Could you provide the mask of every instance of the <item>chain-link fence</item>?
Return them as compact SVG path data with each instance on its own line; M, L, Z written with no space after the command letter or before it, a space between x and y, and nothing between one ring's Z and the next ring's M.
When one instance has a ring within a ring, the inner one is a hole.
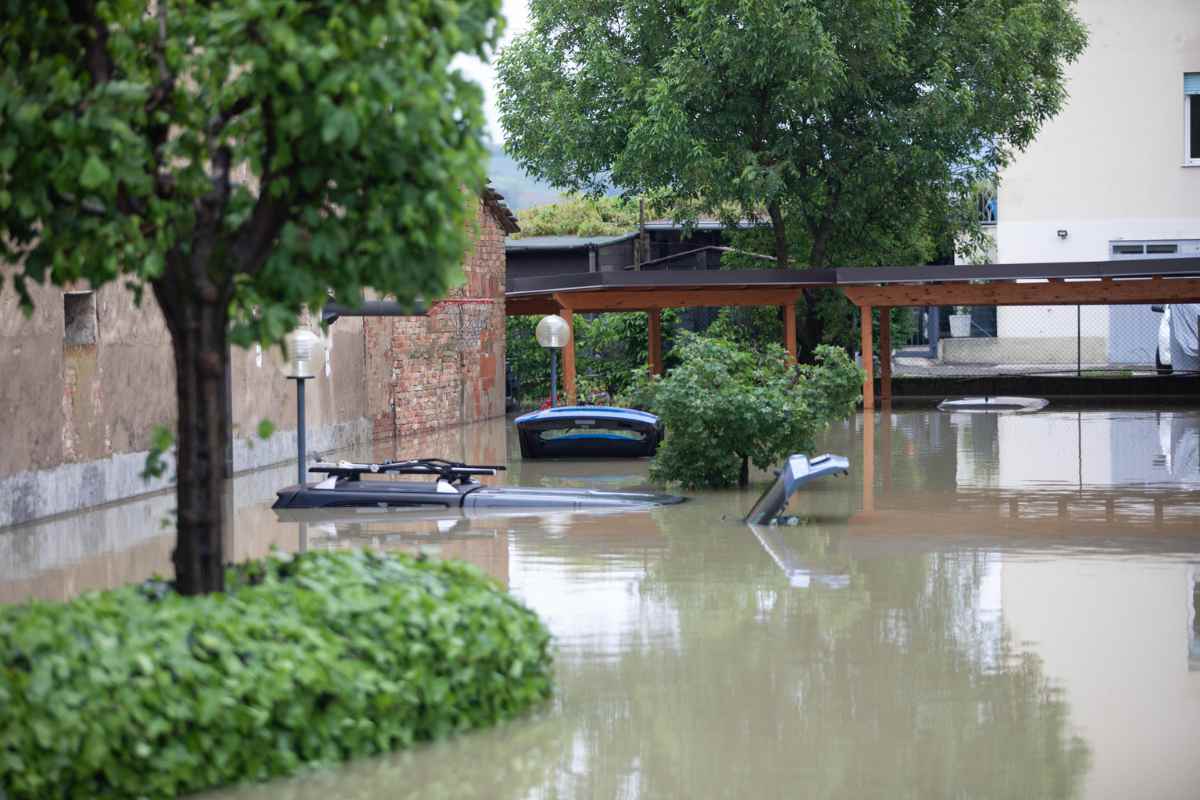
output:
M941 376L964 377L1012 375L1132 376L1171 374L1170 306L1146 305L1076 306L958 306L910 308L916 333L893 351L893 374L897 376Z

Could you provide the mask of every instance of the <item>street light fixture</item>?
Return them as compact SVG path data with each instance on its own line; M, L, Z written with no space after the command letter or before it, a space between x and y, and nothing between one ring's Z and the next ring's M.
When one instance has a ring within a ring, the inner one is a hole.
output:
M535 330L535 337L540 346L549 350L551 355L551 406L557 406L557 351L569 344L570 334L570 326L565 319L557 315L548 315L539 321Z
M316 376L314 365L320 355L321 339L309 329L299 328L285 336L285 351L287 356L286 377L296 382L297 410L297 443L298 483L303 487L306 477L305 383Z

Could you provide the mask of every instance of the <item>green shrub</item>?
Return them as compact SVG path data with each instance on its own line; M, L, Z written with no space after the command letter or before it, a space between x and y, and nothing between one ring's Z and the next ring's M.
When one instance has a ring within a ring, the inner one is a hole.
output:
M664 423L667 434L651 464L650 477L661 483L679 482L686 488L746 485L750 463L761 469L770 468L791 453L812 452L816 434L831 421L849 415L860 398L863 373L839 347L818 346L815 364L793 365L784 349L772 343L755 352L728 340L687 335L677 348L682 363L654 385L652 409Z
M233 782L256 781L291 773L305 765L374 754L515 716L551 694L550 634L533 614L470 565L356 551L274 556L230 569L226 593L184 598L157 582L86 595L66 604L32 603L0 610L0 798L167 797Z
M624 390L614 398L613 404L619 407L648 411L652 411L656 392L663 377L651 374L647 369L639 369L631 371L629 379Z
M612 403L614 398L627 391L633 375L648 372L648 318L645 312L617 312L597 314L575 314L574 319L577 397L581 403ZM517 382L519 399L522 404L536 406L549 397L550 356L534 339L534 330L541 316L509 316L507 320L506 347L507 364ZM678 309L664 309L662 313L663 354L666 365L672 365L671 347L679 320ZM559 397L565 397L561 354L559 360Z

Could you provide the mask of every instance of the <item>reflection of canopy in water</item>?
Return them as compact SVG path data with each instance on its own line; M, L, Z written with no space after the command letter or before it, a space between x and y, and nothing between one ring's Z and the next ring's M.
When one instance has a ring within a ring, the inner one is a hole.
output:
M927 489L918 481L894 487L892 469L905 464L904 456L893 453L891 415L863 416L862 511L850 519L851 532L901 535L964 534L1137 537L1144 535L1191 536L1200 530L1200 416L1192 412L1160 412L1130 417L1068 412L1009 416L973 415L948 423L957 441L943 442L936 450L947 455L949 472ZM876 457L876 429L880 448Z

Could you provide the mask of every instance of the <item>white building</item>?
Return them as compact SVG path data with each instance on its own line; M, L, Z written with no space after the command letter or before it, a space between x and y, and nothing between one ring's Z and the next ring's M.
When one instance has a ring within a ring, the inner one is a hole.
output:
M997 261L1007 263L1200 255L1200 0L1079 0L1076 10L1090 31L1086 51L1067 70L1068 98L1062 111L1043 126L1035 141L1000 174ZM1077 323L1082 333L1084 362L1152 363L1159 317L1146 306L1083 307L1078 320L1075 307L1001 307L997 313L997 336L1004 339L1042 340L1037 350L1056 354L1055 362L1074 363Z

